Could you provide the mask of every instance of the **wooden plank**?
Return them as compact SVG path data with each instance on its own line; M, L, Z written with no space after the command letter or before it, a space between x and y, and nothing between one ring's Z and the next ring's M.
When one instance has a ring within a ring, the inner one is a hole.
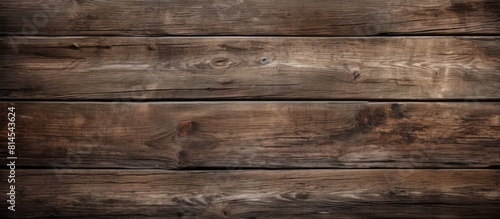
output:
M172 171L148 170L66 170L62 173L49 170L19 170L16 175L16 187L19 193L16 197L16 212L1 211L0 215L23 218L65 218L76 216L85 218L100 217L141 218L145 217L166 218L343 218L427 218L431 215L437 218L493 218L500 213L500 172L496 170L414 170L413 174L401 179L396 170L295 170L267 171L263 170L247 171ZM7 170L1 170L2 179L7 178ZM4 185L0 189L3 194L9 193Z
M225 102L141 103L31 103L22 102L12 104L0 103L0 115L7 115L7 106L16 106L16 152L22 161L19 165L26 167L83 168L225 168L229 169L248 168L368 168L376 167L387 168L471 168L494 167L500 165L500 103L392 103L278 102ZM6 116L0 116L1 136L7 136ZM6 138L1 138L1 144L6 145Z
M209 37L193 38L132 38L110 37L97 38L75 37L53 38L20 38L16 53L11 46L8 38L2 38L0 61L3 67L0 71L0 95L5 99L110 99L122 98L143 99L321 99L353 99L357 100L376 99L425 99L500 99L500 37L449 37L333 38L233 38L213 38Z
M497 16L500 12L500 2L496 0L422 0L418 1L404 0L360 0L356 1L344 0L277 0L273 1L261 0L210 0L173 0L167 1L151 0L104 1L26 0L21 2L16 0L1 0L0 5L0 34L35 35L195 35L301 35L334 36L420 34L430 35L445 34L500 34L500 21Z

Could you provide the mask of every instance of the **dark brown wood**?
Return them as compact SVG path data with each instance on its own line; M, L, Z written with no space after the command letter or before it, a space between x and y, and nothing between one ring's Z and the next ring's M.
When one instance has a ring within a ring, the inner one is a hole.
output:
M19 166L29 167L82 168L217 168L231 169L250 168L369 168L377 167L390 168L479 168L500 166L500 103L352 103L316 102L267 102L121 103L15 103L17 115L16 123L17 151L21 160ZM6 115L7 104L0 105L0 115ZM6 136L7 126L2 126L0 136ZM0 116L0 124L6 124L6 118ZM4 137L1 145L6 145Z
M416 99L420 100L465 99L500 99L500 37L425 37L355 38L217 38L206 37L196 38L133 38L109 37L97 38L75 37L53 38L31 38L21 38L14 51L8 38L2 38L0 61L3 67L0 71L0 95L4 99L127 99L265 99L354 99L358 100L375 99Z
M6 161L0 169L0 191L7 200L15 190L15 212L8 210L9 200L1 205L0 218L246 218L497 218L500 213L500 29L500 0L120 0L0 0L0 146L0 154ZM15 107L15 140L8 131L8 107ZM3 154L10 145L15 141L15 154Z
M500 34L500 21L497 16L500 12L500 2L496 0L394 0L390 1L382 0L310 0L306 1L298 0L172 0L168 1L150 0L102 1L24 0L1 0L0 5L0 34L29 35L198 35L286 35L349 36L376 35L483 34Z
M60 171L44 170L19 170L17 176L20 180L16 184L19 193L16 213L1 211L0 215L24 218L66 218L76 216L86 218L104 217L137 218L151 217L156 218L430 218L493 218L500 213L500 172L496 170L413 170L412 174L402 178L396 170L330 170L232 171L171 171L149 170L69 170ZM0 173L2 179L6 178L7 171L3 169ZM8 192L6 187L2 186L0 190L3 194Z

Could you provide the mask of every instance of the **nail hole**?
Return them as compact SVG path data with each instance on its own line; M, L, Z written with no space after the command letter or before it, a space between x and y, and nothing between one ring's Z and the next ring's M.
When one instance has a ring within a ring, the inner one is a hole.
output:
M183 158L187 157L187 155L185 151L184 150L180 150L182 151L179 151L179 157Z
M357 71L356 71L353 73L354 77L355 82L356 81L360 79L361 77L361 73L360 73Z
M70 47L70 48L75 49L79 49L80 47L77 43L73 43Z
M270 60L267 58L262 58L260 61L261 64L266 65L270 63Z

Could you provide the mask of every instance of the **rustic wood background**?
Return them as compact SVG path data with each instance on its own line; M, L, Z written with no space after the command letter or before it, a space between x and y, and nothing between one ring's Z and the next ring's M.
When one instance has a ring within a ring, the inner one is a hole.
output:
M164 0L1 0L0 8L0 138L3 161L7 145L7 107L16 106L16 212L7 211L8 202L2 201L1 218L248 218L496 218L500 212L500 0ZM3 195L8 192L6 165L2 164L0 175Z

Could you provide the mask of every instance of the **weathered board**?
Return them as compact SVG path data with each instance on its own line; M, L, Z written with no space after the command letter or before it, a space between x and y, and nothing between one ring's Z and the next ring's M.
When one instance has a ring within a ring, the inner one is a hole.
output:
M91 99L225 99L264 99L381 100L396 99L403 100L482 99L497 100L500 96L500 37L409 37L371 38L274 38L242 37L216 38L209 37L181 38L66 37L62 38L22 37L12 43L8 38L2 38L0 62L3 67L0 71L0 95L5 99L70 99L74 100Z
M500 212L500 5L499 0L150 0L0 0L0 144L5 152L9 141L15 141L16 169L2 163L0 178L4 180L15 178L16 212L7 211L8 202L2 201L0 218L247 218L497 218ZM15 107L15 139L8 140L8 107ZM0 193L10 196L8 183L0 183Z
M500 170L415 170L405 178L401 178L397 170L292 170L270 171L263 170L247 171L173 171L151 170L60 170L18 170L19 182L15 182L19 192L17 201L19 203L15 215L2 210L0 215L24 218L66 218L70 217L87 218L103 217L110 218L288 218L478 218L494 218L500 214ZM7 170L2 170L0 175L2 179L7 178ZM0 187L1 194L8 193L7 188Z
M102 0L26 0L21 2L17 0L1 0L0 5L0 34L26 35L141 35L145 36L164 35L312 35L319 36L402 35L415 35L460 34L471 35L500 33L500 1L496 0L389 0L310 0L306 1L300 0L174 0L167 1L149 0L106 1Z
M82 168L254 168L464 168L494 167L500 165L500 103L372 103L310 102L251 102L117 103L45 103L23 102L13 104L16 108L16 150L20 158L19 166L29 167ZM1 103L0 115L6 114L6 108L12 104ZM1 136L6 136L7 125L1 129ZM0 124L6 124L6 118L0 116Z

